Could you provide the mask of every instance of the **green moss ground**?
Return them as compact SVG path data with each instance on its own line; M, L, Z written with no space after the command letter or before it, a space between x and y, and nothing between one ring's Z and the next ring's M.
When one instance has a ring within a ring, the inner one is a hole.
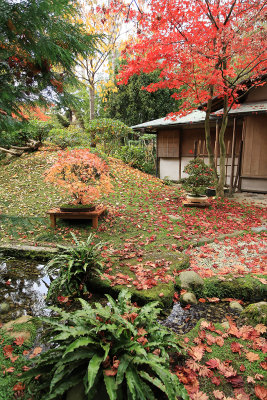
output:
M262 350L253 348L253 338L244 340L230 335L222 335L227 332L220 324L214 324L215 329L221 331L221 334L205 330L205 332L210 334L215 337L224 336L224 345L221 347L216 344L208 346L212 350L209 352L205 352L200 362L201 365L206 365L205 363L211 359L217 358L221 361L229 364L237 371L237 375L242 376L243 382L241 386L250 397L250 400L257 400L254 391L254 386L258 385L262 386L266 385L267 379L267 371L262 368L260 364L265 360L265 355ZM226 397L236 398L234 392L234 388L217 370L213 370L215 376L219 377L221 381L220 385L213 384L209 378L198 376L200 386L200 390L204 392L208 395L210 400L215 400L213 393L214 390L219 390L223 392ZM241 354L232 352L231 347L231 343L238 343L248 350L258 355L259 360L251 362L246 358L246 354L243 350ZM200 320L194 328L183 337L189 339L188 346L194 346L196 345L194 341L201 330L200 325L203 320ZM260 380L255 379L255 383L246 382L248 377L255 377L256 374L262 375ZM245 370L241 372L240 367L242 364L245 368Z
M17 324L13 326L13 332L17 332L17 337L19 337L21 331L29 331L31 335L31 339L26 341L21 345L16 345L14 336L13 338L9 336L5 329L0 329L0 335L1 347L3 351L0 351L0 363L1 369L0 374L0 400L11 400L15 398L14 395L15 391L13 389L16 384L21 381L21 375L26 368L32 364L32 360L28 358L28 355L22 353L32 351L34 342L36 336L37 324L32 320L28 322L21 324ZM5 357L4 350L7 349L12 349L12 357L19 357L12 361L9 357ZM29 396L24 396L23 399L25 400L29 399Z
M219 297L220 299L227 298L234 298L247 301L263 301L267 296L267 289L266 284L262 283L258 280L252 275L249 274L242 277L226 276L225 280L221 280L217 277L205 278L203 287L195 290L196 295L199 297ZM254 275L256 276L263 277L260 275Z

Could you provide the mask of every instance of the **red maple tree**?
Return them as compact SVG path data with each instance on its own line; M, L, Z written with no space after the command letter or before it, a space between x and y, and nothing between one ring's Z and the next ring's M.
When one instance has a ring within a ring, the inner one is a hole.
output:
M183 113L190 111L200 104L205 104L206 117L205 126L206 143L209 156L209 162L217 182L217 194L223 197L223 188L225 180L225 150L224 135L227 124L228 114L232 107L236 106L242 95L254 86L262 84L261 80L257 79L266 66L266 31L263 24L266 13L266 0L151 0L147 10L135 14L138 38L137 42L126 46L124 56L127 60L127 64L123 66L120 75L120 83L126 84L130 76L139 72L149 73L157 69L161 70L160 81L150 85L144 89L152 92L162 88L178 89L175 98L184 100L182 107ZM210 137L210 117L212 101L214 97L223 99L223 111L219 135L220 157L220 178L217 177ZM246 86L243 82L250 77L250 86Z

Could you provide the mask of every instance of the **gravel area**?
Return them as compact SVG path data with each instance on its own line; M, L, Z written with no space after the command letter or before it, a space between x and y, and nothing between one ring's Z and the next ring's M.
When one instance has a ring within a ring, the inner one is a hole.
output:
M216 240L212 243L184 251L190 256L190 269L196 272L203 277L210 277L214 275L225 275L232 274L236 276L241 276L250 273L263 274L261 275L267 274L267 258L266 233L260 234L247 234L241 237L227 238L222 241Z

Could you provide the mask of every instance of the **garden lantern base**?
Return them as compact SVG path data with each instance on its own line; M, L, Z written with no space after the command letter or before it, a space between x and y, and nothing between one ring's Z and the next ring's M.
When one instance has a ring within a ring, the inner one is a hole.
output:
M52 209L47 212L47 213L50 217L50 221L51 225L52 228L56 228L56 220L57 218L62 219L72 219L76 220L80 219L85 220L89 219L92 220L92 225L95 230L98 226L98 218L106 211L107 207L101 207L103 208L98 208L94 211L78 211L80 212L75 211L71 212L72 211L62 211L61 212L59 208Z

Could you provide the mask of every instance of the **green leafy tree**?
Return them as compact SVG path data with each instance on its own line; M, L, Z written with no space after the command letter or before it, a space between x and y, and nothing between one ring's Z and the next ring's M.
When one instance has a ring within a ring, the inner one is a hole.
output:
M133 75L129 80L127 85L116 85L117 91L114 92L113 88L106 91L102 99L103 112L104 116L116 119L123 121L126 125L130 126L151 120L163 117L172 112L178 111L179 103L173 98L171 96L173 92L168 89L163 89L152 93L142 90L143 87L159 80L160 71L157 70L149 74L142 73Z
M5 0L0 0L0 116L0 130L7 130L17 124L18 119L23 119L23 112L28 105L39 103L46 104L50 102L65 104L67 96L64 90L64 85L75 81L73 70L77 62L77 56L94 49L95 36L86 33L82 25L73 21L79 10L76 1L71 0L27 0L16 2Z
M103 118L91 120L86 124L86 131L90 136L92 144L98 144L103 145L104 153L110 154L120 147L123 144L127 143L128 138L133 137L133 132L131 128L130 128L120 121L118 120Z

